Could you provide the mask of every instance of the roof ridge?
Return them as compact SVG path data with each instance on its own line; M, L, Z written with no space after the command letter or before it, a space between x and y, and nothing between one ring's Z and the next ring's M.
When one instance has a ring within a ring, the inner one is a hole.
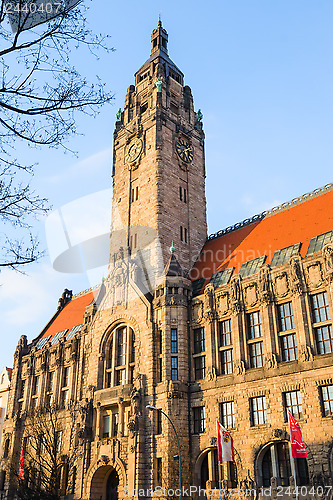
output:
M324 186L316 189L309 193L306 193L298 197L294 198L290 201L282 203L282 204L271 209L255 215L242 221L235 224L219 231L208 236L207 241L215 239L244 227L261 220L266 217L269 217L297 205L314 198L326 192L333 190L333 183L329 183Z
M93 291L98 289L101 285L102 284L97 284L93 286L77 293L73 295L72 300L87 294Z

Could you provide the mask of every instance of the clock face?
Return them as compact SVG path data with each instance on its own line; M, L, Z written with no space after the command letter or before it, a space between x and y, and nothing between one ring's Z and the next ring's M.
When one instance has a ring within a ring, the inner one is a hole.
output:
M134 139L127 145L125 153L125 161L130 163L135 161L140 155L143 147L142 140L138 138L137 138L135 139Z
M176 151L181 160L187 163L191 163L193 159L194 155L193 149L190 143L185 140L181 138L178 138L176 142Z

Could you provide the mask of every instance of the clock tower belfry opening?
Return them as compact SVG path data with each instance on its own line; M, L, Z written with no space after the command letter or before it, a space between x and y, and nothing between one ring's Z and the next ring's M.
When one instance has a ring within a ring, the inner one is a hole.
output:
M111 230L111 261L120 245L132 258L149 247L149 255L156 275L161 274L169 258L169 248L173 239L176 248L177 258L185 273L191 269L207 238L205 183L204 135L202 123L202 114L194 111L193 97L190 87L184 85L184 75L168 55L168 35L160 20L151 36L152 48L150 57L135 74L135 84L128 87L123 111L117 113L117 120L114 135L113 191L114 196Z

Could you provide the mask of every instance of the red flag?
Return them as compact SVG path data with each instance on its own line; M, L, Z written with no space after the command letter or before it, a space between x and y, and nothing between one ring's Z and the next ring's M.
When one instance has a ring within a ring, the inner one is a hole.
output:
M18 475L19 480L24 480L24 458L23 449L22 447L21 452L19 464L19 477Z
M217 430L218 452L218 462L225 461L234 461L234 457L233 440L229 432L220 424L217 419Z
M294 458L307 458L307 453L306 448L304 443L300 426L296 419L295 419L288 410L288 418L290 437L292 456Z

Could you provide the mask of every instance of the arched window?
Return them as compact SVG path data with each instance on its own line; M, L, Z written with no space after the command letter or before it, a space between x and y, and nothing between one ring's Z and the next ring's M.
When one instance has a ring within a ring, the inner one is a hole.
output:
M277 478L278 485L283 486L290 486L290 476L292 476L292 471L290 461L289 442L276 442L264 447L258 458L259 480L259 486L270 487L272 478ZM307 459L294 459L296 471L296 481L298 486L307 485L309 482Z
M106 344L105 353L105 363L106 369L105 386L109 387L129 384L133 382L133 376L135 361L135 338L133 329L126 325L119 325L112 331Z

